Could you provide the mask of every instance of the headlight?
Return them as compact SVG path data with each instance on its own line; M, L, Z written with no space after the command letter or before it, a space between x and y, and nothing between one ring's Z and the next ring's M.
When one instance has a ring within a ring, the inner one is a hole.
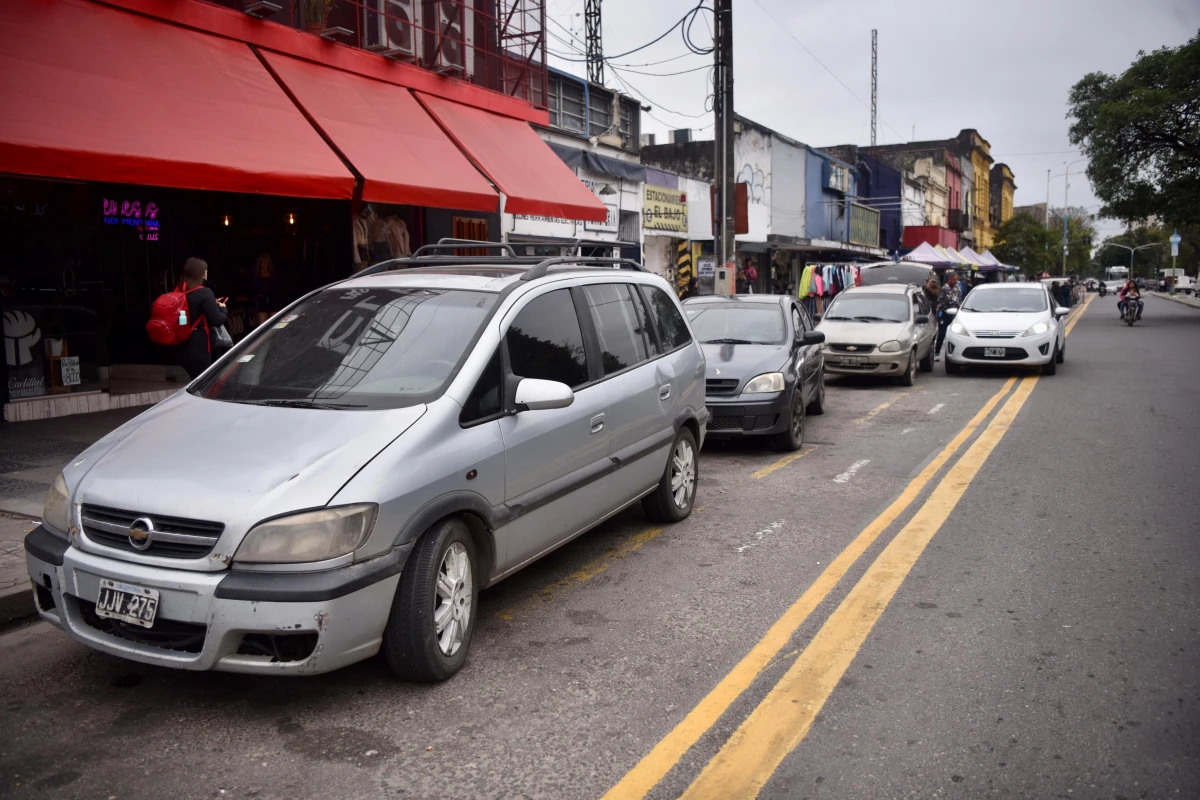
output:
M961 323L955 322L950 325L949 327L951 331L957 334L964 335L969 335L967 329Z
M896 340L893 340L882 343L878 348L879 352L886 353L893 353L902 351L902 346L900 342Z
M782 373L777 372L759 375L749 381L742 393L756 393L779 392L783 391L785 387L784 377Z
M42 518L45 525L63 534L68 534L70 526L70 500L64 476L61 472L54 480L46 496Z
M365 543L372 530L378 507L374 504L360 504L303 513L271 520L259 524L249 532L237 550L234 560L240 563L291 563L323 561L351 553Z
M1049 330L1049 326L1047 322L1042 321L1036 323L1023 333L1022 336L1025 337L1035 336L1043 334Z

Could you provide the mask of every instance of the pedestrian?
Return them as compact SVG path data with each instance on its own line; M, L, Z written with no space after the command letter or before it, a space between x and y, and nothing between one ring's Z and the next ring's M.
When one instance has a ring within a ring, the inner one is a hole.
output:
M946 275L946 283L940 290L936 307L939 329L935 349L934 361L939 361L941 349L945 338L945 333L954 316L945 312L949 309L957 309L961 305L963 297L961 290L958 284L958 275L952 271Z
M1052 297L1057 306L1063 307L1065 305L1062 297L1062 293L1060 283L1057 281L1053 281L1050 289Z
M746 270L744 269L739 269L736 276L735 289L735 294L745 294L749 292L749 282Z
M936 308L940 292L940 287L937 278L931 276L924 286L924 291L931 308Z
M698 295L698 282L696 277L691 277L681 295L679 299L684 300Z
M188 306L188 320L198 321L188 341L177 348L178 362L194 380L212 364L213 341L212 336L215 329L225 323L227 314L224 298L218 300L213 291L204 285L208 276L208 264L204 260L194 257L187 259L183 267L182 275Z

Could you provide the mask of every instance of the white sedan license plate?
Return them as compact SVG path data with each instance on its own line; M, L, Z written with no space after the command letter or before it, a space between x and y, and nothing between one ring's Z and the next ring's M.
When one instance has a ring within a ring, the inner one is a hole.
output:
M136 586L108 579L102 578L95 610L97 615L101 617L116 619L147 628L152 628L159 602L159 590Z
M989 348L984 348L984 356L991 358L1002 358L1006 356L1006 348L987 347Z
M867 358L863 356L843 356L838 359L839 363L846 365L859 365L867 363Z

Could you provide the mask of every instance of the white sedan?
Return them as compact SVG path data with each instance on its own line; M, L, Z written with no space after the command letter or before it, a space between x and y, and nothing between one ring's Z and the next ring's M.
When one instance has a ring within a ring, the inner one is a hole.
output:
M1057 306L1046 287L1038 283L998 283L979 286L970 291L946 331L946 373L955 374L965 365L997 364L1041 366L1043 375L1053 375L1065 357L1065 319L1070 309Z

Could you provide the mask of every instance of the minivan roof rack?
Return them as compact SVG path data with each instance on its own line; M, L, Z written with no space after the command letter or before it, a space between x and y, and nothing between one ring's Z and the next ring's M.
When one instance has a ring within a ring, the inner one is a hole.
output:
M440 251L468 248L477 249L500 250L505 252L507 256L516 258L517 254L511 245L507 243L502 243L444 237L435 244L428 244L420 247L409 257L416 258L426 253L435 254Z
M635 260L623 258L567 256L559 256L546 259L528 269L521 277L521 281L531 281L544 277L552 267L564 264L574 264L583 269L590 268L594 266L610 265L619 269L631 269L636 271L647 272L644 266Z

